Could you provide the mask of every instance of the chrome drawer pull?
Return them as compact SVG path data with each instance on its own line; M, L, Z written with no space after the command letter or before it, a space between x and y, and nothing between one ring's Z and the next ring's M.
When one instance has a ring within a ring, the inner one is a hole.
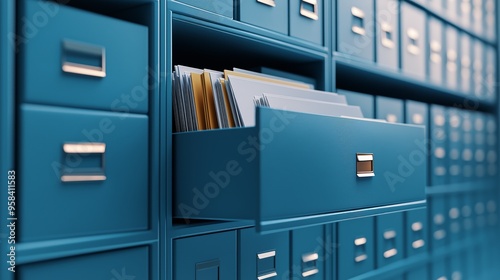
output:
M275 1L276 0L257 0L257 2L273 7L275 7L276 6Z
M381 25L381 30L383 31L383 35L381 38L381 42L383 46L390 49L394 48L395 45L393 39L392 40L392 35L393 29L391 25L385 22L382 22Z
M257 255L258 259L264 259L276 256L276 251L271 251L269 252L261 253Z
M414 55L419 55L420 51L420 49L417 44L417 42L419 38L419 34L417 30L413 28L409 28L407 31L407 35L410 39L410 44L408 44L407 48L408 52Z
M364 36L366 33L366 31L364 27L364 20L365 14L362 10L358 8L353 6L351 9L351 13L358 21L358 25L353 25L351 29L352 31L353 32L359 35Z
M311 276L316 274L320 271L316 268L315 269L309 270L302 273L302 276L303 278Z
M383 253L384 258L388 259L389 258L396 256L398 252L397 253L397 249L393 248L393 249L388 250Z
M302 261L305 263L318 260L319 257L317 253L314 253L310 254L306 254L302 256Z
M263 275L257 277L258 280L262 280L270 278L277 276L277 273L276 272L273 272Z
M105 48L100 46L90 45L83 43L67 40L62 41L62 69L64 72L77 74L81 75L98 77L102 78L106 77L106 61ZM87 65L82 63L72 62L68 61L68 53L74 53L74 54L90 56L100 58L100 66Z
M357 153L356 156L356 173L357 177L371 177L375 176L374 171L374 158L373 154L361 153Z
M83 172L79 173L67 173L63 171L60 180L63 182L82 182L99 181L103 181L107 179L104 172L105 159L104 156L106 148L106 143L67 143L63 145L63 149L64 153L69 154L101 154L101 165L100 169L94 172L90 173Z
M318 5L317 0L303 0L301 1L300 14L303 16L309 18L313 20L317 20L319 19L318 12ZM312 11L305 8L305 4L310 4L308 5L312 6Z
M420 222L416 222L414 223L413 223L411 227L414 232L416 232L422 230L423 226L424 225Z
M417 240L413 242L412 241L412 246L414 249L418 249L424 246L425 245L425 241L422 239L418 239L420 240Z
M357 246L359 246L363 245L367 243L367 239L363 237L362 238L358 238L354 240L354 244Z
M383 238L387 240L392 239L396 237L396 232L393 230L388 231L384 232L383 236L385 237Z
M355 262L359 263L360 262L365 261L367 259L367 255L365 254L361 254L363 255L360 255L356 257L355 258Z
M431 55L430 57L432 62L437 63L441 63L442 59L441 54L442 47L440 42L436 41L432 41L430 45Z

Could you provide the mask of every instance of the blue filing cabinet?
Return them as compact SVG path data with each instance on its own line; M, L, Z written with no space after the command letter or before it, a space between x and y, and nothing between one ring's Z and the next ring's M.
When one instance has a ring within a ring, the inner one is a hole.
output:
M0 151L14 150L15 164L2 154L2 168L11 164L18 175L17 206L18 275L0 273L0 279L205 279L446 279L493 279L497 275L498 249L498 137L496 0L221 0L213 1L191 0L80 0L66 1L10 0L0 3L0 35L16 34L12 41L1 42L1 110L14 106L15 112L1 112L13 117L14 129L1 123ZM257 109L256 127L172 134L172 68L176 64L218 70L235 67L307 81L319 88L345 95L349 105L359 105L365 117L387 121L295 114L264 108ZM272 131L276 120L286 123L284 131ZM5 254L1 254L2 271L7 271Z

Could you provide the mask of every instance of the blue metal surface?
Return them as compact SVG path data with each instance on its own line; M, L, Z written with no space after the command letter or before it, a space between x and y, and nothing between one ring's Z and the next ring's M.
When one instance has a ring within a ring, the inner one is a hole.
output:
M376 267L379 268L394 263L403 259L406 255L405 240L404 212L398 212L396 213L386 214L377 216L375 220L376 222Z
M106 110L125 113L134 112L146 113L148 109L149 94L148 89L150 75L148 65L148 35L146 27L47 2L29 2L25 3L24 18L31 19L24 22L25 26L21 25L22 35L30 38L26 43L20 46L20 85L19 92L24 102ZM69 62L88 64L97 67L105 67L106 77L98 77L64 72L61 65L65 60ZM63 43L72 41L83 46L103 48L102 54L86 54L87 50L73 51L63 49ZM35 20L45 20L42 28L34 25ZM104 62L99 61L105 56Z
M359 93L343 90L337 90L337 93L344 95L345 95L347 100L348 104L358 106L360 107L363 114L363 117L368 118L375 118L375 97L371 95Z
M239 10L239 20L262 28L284 34L288 34L288 22L289 8L288 1L266 1L269 2L274 3L275 6L271 6L264 1L257 1L239 0L237 7Z
M429 229L427 219L427 209L419 209L417 210L407 211L405 214L405 232L406 236L405 243L406 256L409 257L420 254L422 254L428 251L428 235Z
M402 2L401 7L401 65L403 72L415 78L422 79L425 77L425 67L426 59L425 57L427 36L425 26L425 13L408 3Z
M22 105L21 110L22 118L20 136L20 163L19 170L24 188L19 190L20 200L19 211L23 218L20 222L19 240L25 242L127 231L146 230L150 227L148 220L149 207L148 152L147 146L148 136L148 117L141 115L128 115L126 119L121 119L121 114L33 105ZM86 154L64 154L62 147L64 143L101 142L106 144L105 163L95 162L93 157ZM68 170L76 172L84 167L95 167L104 163L105 181L87 182L61 182L61 176ZM130 131L135 131L131 136Z
M404 123L404 107L403 100L385 97L381 96L377 96L375 99L375 111L377 119L385 120L392 123Z
M237 279L237 238L236 231L227 231L220 233L212 234L174 240L173 244L174 256L174 279L218 280L233 279Z
M399 34L399 2L394 0L375 0L376 20L376 42L375 46L376 50L376 60L379 65L390 68L395 70L399 68L399 52L400 48L399 43L400 43Z
M325 230L324 226L315 226L311 227L291 231L291 265L292 273L289 278L304 278L316 280L327 280L326 267L334 257L335 253L334 241L333 236L325 234ZM310 275L307 273L312 273L318 271L315 273Z
M324 21L331 18L327 16L327 10L324 9L323 0L317 0L315 6L303 0L289 0L289 35L295 37L306 40L319 45L324 45ZM315 19L313 15L308 16L301 13L301 9L311 12L317 16Z

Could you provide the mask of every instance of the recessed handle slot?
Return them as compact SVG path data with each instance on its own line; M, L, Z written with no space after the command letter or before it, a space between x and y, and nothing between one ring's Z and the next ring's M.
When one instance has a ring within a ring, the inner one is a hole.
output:
M301 3L300 10L300 14L303 16L313 20L317 20L319 19L318 10L318 5L317 0L302 0Z
M302 257L302 277L308 277L316 274L320 271L317 267L316 262L317 261L319 257L317 253L312 253L308 254L304 254Z
M270 251L262 253L257 254L257 275L258 275L257 279L260 280L268 279L274 277L278 275L276 271L276 251L272 250L274 251Z
M373 154L363 153L357 153L356 156L356 173L357 177L371 177L375 176L374 171L374 158Z
M267 5L271 7L275 7L276 5L275 0L257 0L257 2Z
M98 77L102 78L106 77L106 56L104 47L92 45L84 43L68 40L64 40L62 43L62 69L64 72L88 76Z
M360 9L354 6L351 9L351 13L353 16L353 21L351 30L355 33L362 36L366 35L365 25L364 23L365 13Z
M412 28L408 28L407 31L407 35L409 39L409 43L407 47L407 51L412 54L415 55L419 55L420 53L420 49L418 45L419 36L419 32L416 29Z
M381 39L381 44L385 47L391 49L395 47L393 36L393 30L392 26L388 23L386 22L382 22L381 25L382 34Z
M68 155L75 154L81 155L83 161L85 157L84 155L91 155L93 154L100 156L101 167L89 169L83 168L64 168L60 178L62 182L79 182L98 181L102 181L106 180L104 169L105 165L105 157L106 143L64 143L63 146L63 152Z
M442 59L441 53L442 47L440 42L438 41L432 41L430 44L430 49L431 51L430 58L432 62L437 64L441 63Z

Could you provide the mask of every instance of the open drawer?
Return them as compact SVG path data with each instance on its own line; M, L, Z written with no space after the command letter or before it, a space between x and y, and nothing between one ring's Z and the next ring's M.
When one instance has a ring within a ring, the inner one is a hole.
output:
M322 116L263 108L257 108L255 127L182 133L173 135L174 187L174 216L188 221L192 219L206 219L229 220L237 219L254 220L258 231L267 232L329 222L363 216L422 207L425 203L426 155L425 131L422 126L389 123L372 120Z

